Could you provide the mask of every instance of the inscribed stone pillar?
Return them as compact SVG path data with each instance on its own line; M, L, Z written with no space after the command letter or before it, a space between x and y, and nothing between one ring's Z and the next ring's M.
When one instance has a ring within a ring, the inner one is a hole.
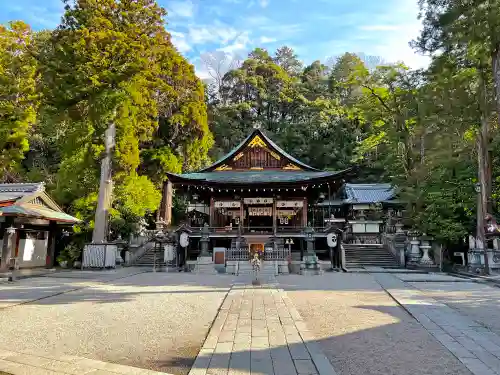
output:
M2 255L1 259L0 268L1 271L7 271L9 268L9 264L12 253L13 242L16 231L13 227L7 227L4 231L2 251Z
M166 199L165 210L166 208L165 215L165 221L167 226L171 225L172 221L172 206L173 192L173 188L172 184L169 180L166 186Z

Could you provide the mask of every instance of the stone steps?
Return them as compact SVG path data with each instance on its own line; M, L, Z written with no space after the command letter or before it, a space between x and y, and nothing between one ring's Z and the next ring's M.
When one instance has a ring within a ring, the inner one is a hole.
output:
M399 264L392 254L382 245L344 244L345 257L346 261L346 268L361 268L367 266L371 266L387 268L398 268Z
M149 248L151 249L146 250L146 252L134 262L135 267L136 266L148 266L153 267L155 257L153 248ZM156 265L159 266L165 266L166 264L163 260L163 252L157 252L156 255Z

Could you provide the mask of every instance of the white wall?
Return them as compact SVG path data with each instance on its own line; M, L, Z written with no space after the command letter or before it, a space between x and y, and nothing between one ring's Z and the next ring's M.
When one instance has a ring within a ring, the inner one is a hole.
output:
M19 245L18 260L20 268L37 267L41 267L46 265L47 248L48 244L49 232L45 232L45 239L37 239L30 233L27 234L26 239L20 239Z

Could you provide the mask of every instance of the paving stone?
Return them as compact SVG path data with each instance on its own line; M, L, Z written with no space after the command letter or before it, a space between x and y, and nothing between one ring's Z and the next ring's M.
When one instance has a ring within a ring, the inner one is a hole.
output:
M246 325L244 326L237 326L236 331L237 335L239 333L250 333L252 332L252 328L251 325L246 326Z
M228 353L214 353L212 357L209 365L208 372L210 373L217 370L225 370L227 374L227 368L228 370L231 355Z
M238 353L233 353L231 356L229 366L230 369L234 369L242 371L246 371L250 374L251 364L251 353L249 352L242 352Z
M285 293L276 289L262 288L248 288L239 290L240 297L231 296L231 302L225 302L225 309L221 310L211 331L204 347L205 353L205 359L199 354L198 366L207 368L206 374L260 374L292 375L303 374L316 374L316 368L312 364L314 359L310 355L301 337L301 333L310 340L314 342L314 337ZM314 353L319 362L326 360L319 347L314 347L319 353ZM298 372L293 360L302 361L299 365L302 372Z
M218 341L219 343L224 342L233 342L235 338L236 331L232 330L230 331L226 330L222 330L218 338Z
M192 367L192 369L202 369L206 370L209 366L213 352L213 351L204 350L202 349L198 355Z
M251 342L235 342L233 346L233 348L232 353L241 352L250 352L251 348Z
M294 360L295 366L298 374L301 375L313 375L317 374L316 368L311 360Z
M285 335L286 340L289 345L292 345L302 343L302 340L299 334L295 334L291 335Z
M255 348L268 348L269 346L269 341L268 337L252 337L251 345L252 349Z
M289 345L289 349L292 357L295 360L306 360L310 359L310 356L308 351L306 347L303 343L299 343L295 344Z
M243 333L237 332L235 336L234 337L234 343L245 342L246 342L250 343L252 337L250 333Z
M295 366L292 360L288 361L275 361L274 358L272 362L273 364L274 375L296 375L297 373Z
M295 325L283 325L283 329L286 335L298 335L298 330Z
M497 375L497 373L485 365L483 362L476 358L464 358L466 359L461 359L462 363L475 375Z
M252 375L256 374L261 375L265 374L266 375L274 375L273 363L271 359L263 360L253 360L252 358L251 369L251 373Z
M252 331L251 333L252 337L268 337L268 332L267 328L259 328L253 329L252 327Z

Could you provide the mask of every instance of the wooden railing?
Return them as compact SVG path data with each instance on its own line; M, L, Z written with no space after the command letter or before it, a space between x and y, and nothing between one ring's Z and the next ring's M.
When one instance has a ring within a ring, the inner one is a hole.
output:
M291 254L289 249L283 247L271 250L268 248L265 249L263 255L263 260L268 261L287 260ZM226 261L245 261L250 260L250 252L248 247L242 247L240 248L231 248L226 250Z
M279 226L275 228L273 227L240 227L242 228L234 227L227 226L225 227L209 227L209 234L235 234L239 233L244 234L271 234L276 233L280 234L287 233L301 233L305 231L305 227L301 226ZM320 233L324 232L330 227L314 227L314 233ZM193 233L200 234L204 228L201 227L190 227Z
M264 252L264 260L272 261L281 260L287 260L291 255L291 251L287 248L279 247L279 248L271 250L269 249L265 249Z

